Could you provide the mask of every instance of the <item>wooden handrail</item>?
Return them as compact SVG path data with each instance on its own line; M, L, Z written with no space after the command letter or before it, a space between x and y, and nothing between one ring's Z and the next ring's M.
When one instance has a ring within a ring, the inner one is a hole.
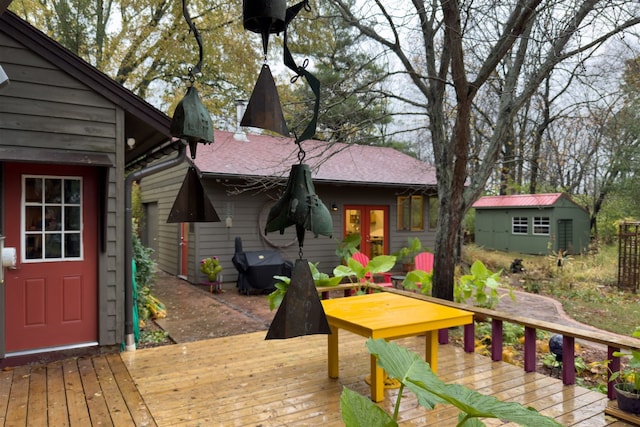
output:
M563 335L563 353L562 376L563 383L567 385L575 384L575 373L574 344L576 339L588 342L607 346L607 358L609 362L609 374L620 370L620 358L613 357L613 353L622 349L635 350L640 350L640 340L627 336L579 328L521 316L494 310L471 306L402 290L384 287L369 283L352 283L329 287L317 288L323 299L329 298L329 292L333 290L344 290L345 297L351 295L354 289L365 288L386 292L390 292L426 301L473 312L475 317L491 318L492 326L492 343L491 356L494 361L502 360L502 328L503 322L507 322L522 325L525 329L524 358L524 368L526 372L534 372L536 365L536 331L540 330ZM474 324L464 326L464 347L466 352L475 352ZM439 335L439 342L443 344L448 342L448 330L442 330ZM607 394L610 399L614 399L613 381L609 381Z

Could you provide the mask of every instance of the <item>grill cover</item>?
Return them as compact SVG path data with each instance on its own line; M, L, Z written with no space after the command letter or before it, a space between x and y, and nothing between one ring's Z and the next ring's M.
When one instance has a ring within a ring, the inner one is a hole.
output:
M240 293L248 294L253 289L268 291L274 290L277 280L272 277L276 275L291 277L292 264L284 259L279 252L266 250L264 251L256 251L238 252L233 256L232 261L238 272L238 277L237 286Z

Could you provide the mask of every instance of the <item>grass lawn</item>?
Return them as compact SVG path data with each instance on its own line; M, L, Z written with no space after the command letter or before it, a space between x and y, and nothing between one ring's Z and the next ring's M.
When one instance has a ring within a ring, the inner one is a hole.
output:
M629 291L622 292L617 286L618 262L618 246L601 247L596 253L584 255L572 255L565 258L562 267L557 267L557 255L528 255L483 249L473 245L466 245L463 250L463 258L468 264L480 259L491 271L503 270L503 278L515 287L549 296L561 302L567 314L576 320L604 330L629 336L640 323L640 295ZM509 267L515 258L523 259L525 273L513 274L509 273Z

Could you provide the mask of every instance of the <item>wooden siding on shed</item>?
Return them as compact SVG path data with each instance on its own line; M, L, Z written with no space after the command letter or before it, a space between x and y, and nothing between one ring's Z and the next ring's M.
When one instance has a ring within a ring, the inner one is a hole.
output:
M106 193L101 196L106 206L104 231L106 252L99 252L99 344L104 345L117 344L123 340L124 244L124 111L92 89L77 80L4 33L0 33L0 62L10 79L10 85L2 91L0 105L0 147L22 156L29 160L34 160L33 154L40 155L39 161L52 161L41 153L59 152L63 153L103 153L112 165L104 170L104 180L101 191Z

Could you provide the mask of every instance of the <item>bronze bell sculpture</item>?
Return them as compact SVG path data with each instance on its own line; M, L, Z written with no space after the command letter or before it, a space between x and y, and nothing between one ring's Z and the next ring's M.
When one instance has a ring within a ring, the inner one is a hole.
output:
M265 339L283 339L312 334L330 334L330 328L316 289L307 259L297 259L291 277L291 283L271 324Z
M170 127L170 134L175 137L180 138L188 142L190 149L191 158L195 160L196 154L196 148L198 143L208 144L213 142L213 126L210 114L200 99L197 89L194 87L195 75L201 72L201 68L203 60L203 47L200 34L196 27L191 20L186 4L186 0L182 0L183 12L184 17L195 37L199 48L199 61L194 67L189 69L189 86L186 94L183 99L179 102L174 112Z
M209 113L200 100L197 89L190 85L185 96L179 103L176 108L171 122L170 131L171 135L183 139L189 143L191 158L195 158L197 143L203 143L207 144L213 142L213 124Z
M262 35L263 46L263 50L266 56L268 44L269 34L280 33L286 29L286 18L287 11L286 0L243 0L243 24L245 29Z
M280 231L282 235L285 228L295 224L299 246L303 246L305 229L313 232L315 236L322 235L332 237L333 225L331 215L327 208L317 195L311 177L309 165L300 163L292 166L284 194L270 210L264 232Z
M292 78L292 82L302 75L306 79L315 97L313 117L301 134L296 134L296 143L312 137L315 133L319 107L320 81L306 70L307 60L300 67L296 64L289 50L287 40L287 27L291 20L304 8L310 11L309 0L304 0L288 8L286 6L286 0L243 0L243 24L245 29L261 35L264 55L266 62L269 38L270 34L284 33L284 64L296 73L296 77ZM241 121L241 125L271 130L285 136L289 136L289 130L285 121L275 83L269 67L265 62L262 67L260 74L248 103L245 113Z

